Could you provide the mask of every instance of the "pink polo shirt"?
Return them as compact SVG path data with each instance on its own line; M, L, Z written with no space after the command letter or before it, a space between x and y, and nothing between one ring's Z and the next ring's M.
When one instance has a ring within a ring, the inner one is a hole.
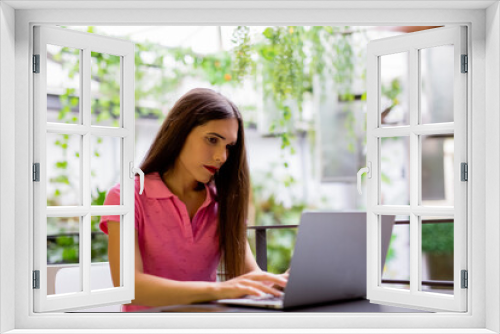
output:
M215 187L205 185L207 191L205 200L196 213L191 222L185 204L169 190L157 172L145 175L143 195L139 195L139 179L135 178L135 228L138 234L138 241L143 263L144 273L179 281L216 281L216 272L220 259L218 239L218 207L215 197ZM105 200L104 205L119 205L120 191L119 184L110 189ZM102 216L99 227L104 233L108 234L108 221L120 221L119 215ZM148 310L149 306L123 305L122 311Z

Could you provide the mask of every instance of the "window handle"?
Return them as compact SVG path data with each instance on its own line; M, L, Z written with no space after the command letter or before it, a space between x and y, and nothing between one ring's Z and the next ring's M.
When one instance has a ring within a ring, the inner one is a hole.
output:
M133 162L131 161L129 164L130 175L129 175L132 180L136 174L139 174L140 180L140 194L142 195L144 187L144 175L143 171L139 168L133 166Z
M368 178L371 178L371 162L368 162L367 165L369 166L361 168L357 173L357 185L358 193L361 194L362 194L361 185L361 178L362 174L367 173Z

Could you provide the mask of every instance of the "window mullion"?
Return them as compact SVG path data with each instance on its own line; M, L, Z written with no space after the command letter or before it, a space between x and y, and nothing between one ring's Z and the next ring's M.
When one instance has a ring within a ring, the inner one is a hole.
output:
M420 185L419 178L420 173L419 164L419 144L418 146L419 136L414 132L418 124L419 108L419 83L418 49L414 48L409 48L409 102L410 138L410 164L409 168L410 186L410 267L410 290L412 294L418 292L419 279L420 247L420 242L418 226L418 218L413 211L419 204Z
M375 205L371 211L375 214L382 214L389 215L393 214L398 215L408 215L411 213L415 214L418 216L430 215L433 216L454 217L454 208L452 207L425 206L421 206L414 208L407 206L399 205L401 206L393 205Z
M91 201L90 179L91 169L91 154L90 141L91 137L90 126L91 122L90 115L91 117L90 78L90 49L86 48L82 51L81 72L81 84L82 90L81 94L82 106L82 112L81 114L83 127L87 129L86 133L82 136L82 157L81 161L82 165L81 182L82 180L82 204L86 211L83 217L81 227L81 240L80 245L81 251L81 268L83 288L83 292L90 294L91 244L91 215L90 211Z
M120 128L114 128L99 126L86 126L74 124L54 123L47 123L47 131L51 133L55 133L75 135L83 135L89 132L93 135L98 136L120 137L124 137L130 135L130 131L126 129Z

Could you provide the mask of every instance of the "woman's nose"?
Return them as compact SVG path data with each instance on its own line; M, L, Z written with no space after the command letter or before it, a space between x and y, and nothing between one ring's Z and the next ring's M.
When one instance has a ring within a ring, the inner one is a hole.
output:
M226 161L227 157L227 150L225 149L221 150L218 150L214 158L215 158L214 160L222 165Z

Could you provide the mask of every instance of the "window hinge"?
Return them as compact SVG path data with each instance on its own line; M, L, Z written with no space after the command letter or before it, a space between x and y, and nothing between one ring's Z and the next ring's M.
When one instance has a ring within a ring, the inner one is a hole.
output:
M40 73L40 55L35 54L34 56L33 54L33 73Z
M468 56L466 55L461 55L461 73L468 73Z
M461 181L468 181L468 164L466 163L461 163Z
M466 270L461 270L461 288L464 289L468 288L468 271Z
M40 289L40 271L38 270L34 270L33 273L33 289Z
M40 163L34 163L33 166L33 181L38 182L40 181Z

